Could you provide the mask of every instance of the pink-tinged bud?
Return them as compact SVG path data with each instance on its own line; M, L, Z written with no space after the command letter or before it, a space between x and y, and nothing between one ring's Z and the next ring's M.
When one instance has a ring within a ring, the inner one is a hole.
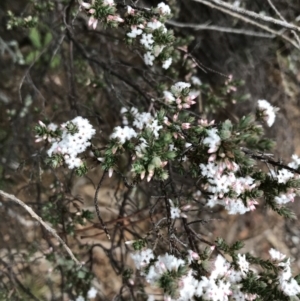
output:
M218 149L218 147L216 146L212 147L208 150L208 153L215 153Z
M136 241L134 240L129 240L131 241L126 241L125 244L127 245L131 245Z
M167 271L165 264L162 262L160 262L159 265L164 273L165 272Z
M128 281L129 284L133 286L134 284L133 278L132 280L131 277Z
M165 125L170 126L171 124L166 116L165 118L164 116L164 124L167 124Z
M172 297L168 295L164 295L164 301L171 301L172 299L170 298Z
M190 104L186 103L185 102L182 106L182 108L186 109L190 108Z
M102 162L104 161L104 158L100 157L96 159L99 161Z
M230 89L231 91L236 92L237 90L238 89L234 86L231 86Z
M173 117L173 121L177 121L178 117L178 113L176 114L174 114Z
M180 215L182 218L188 218L188 216L184 213L181 212Z
M150 171L148 174L147 178L147 182L150 182L154 174L154 171Z
M41 125L39 126L46 127L46 126L43 122L39 120L38 123Z
M177 98L175 102L178 104L181 104L182 102L183 101L179 98Z
M215 245L212 245L210 248L211 251L214 251L215 249Z
M208 160L208 162L212 162L216 160L216 154L212 154L212 156L211 154Z
M174 132L173 135L173 136L176 140L178 137L178 133Z
M141 180L143 180L145 176L145 171L142 171L142 173L140 175Z
M178 105L177 106L178 110L180 110L184 107L180 104Z
M135 14L135 10L130 6L127 6L127 13L130 15L134 15Z
M224 195L225 194L221 193L217 196L222 199L224 196Z
M38 137L35 141L35 143L38 143L44 140L43 139L41 136L39 139Z
M112 150L112 154L115 154L118 148L119 147L113 147Z
M186 211L190 209L191 207L191 205L186 205L182 207L181 208L182 211Z
M258 202L254 200L250 200L252 201L248 202L248 205L251 211L254 211L256 209L255 205L258 205Z
M181 129L189 129L191 125L190 123L182 123L181 127L183 128Z
M134 154L132 157L133 162L135 159L136 161L136 156Z
M107 21L123 22L124 22L124 18L123 20L120 16L117 15L113 16L115 15L111 15L107 16Z
M112 177L113 173L114 169L113 171L113 168L109 168L108 173L109 178Z
M162 161L161 166L162 168L166 166L168 163L168 161Z
M90 9L89 12L90 14L94 14L96 12L95 9Z
M98 20L94 20L92 27L94 30L97 28Z
M191 250L187 251L189 252L189 254L193 260L199 260L200 258L198 254L198 253L195 252Z
M206 126L207 124L207 120L205 119L206 120L201 119L199 121L198 119L198 124L203 125L201 126Z
M89 9L91 6L91 4L81 1L79 1L80 7L82 7L86 9Z
M89 19L88 24L89 27L93 27L94 29L94 23L96 20L92 15Z

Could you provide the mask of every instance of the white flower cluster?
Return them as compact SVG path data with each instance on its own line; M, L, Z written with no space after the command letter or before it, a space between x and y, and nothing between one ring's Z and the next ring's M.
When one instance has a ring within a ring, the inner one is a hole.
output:
M144 61L146 65L152 66L155 59L162 52L166 45L159 43L155 42L155 36L158 34L159 30L161 34L167 34L167 29L163 23L156 19L152 19L151 21L136 25L131 25L131 31L127 33L127 36L132 39L136 39L140 35L139 43L144 47L145 51L144 57ZM171 11L169 6L162 2L157 5L156 12L162 16L166 16L170 15ZM164 69L168 69L172 63L172 59L171 57L164 61L162 66ZM128 9L128 14L134 15L137 12L129 6Z
M269 252L272 259L276 261L278 266L283 268L279 273L278 279L279 285L279 289L281 289L285 295L290 296L290 297L298 295L300 292L300 287L296 280L292 277L291 269L290 264L290 257L286 260L284 260L286 256L277 251L273 249L272 248Z
M90 146L90 140L95 133L95 130L88 120L79 116L68 122L61 125L62 133L61 137L59 141L54 141L51 147L47 152L50 157L54 154L61 154L65 162L70 169L76 168L82 166L82 161L77 155L85 151L88 146ZM74 133L71 133L68 129L69 125L75 128Z
M138 132L144 129L150 130L153 134L155 138L159 138L159 132L163 126L158 124L158 120L151 115L150 113L146 112L139 113L135 107L132 107L129 111L125 108L120 109L123 116L123 121L124 127L118 126L114 128L113 132L109 138L116 139L120 142L119 143L123 145L127 141L138 136ZM140 138L141 144L136 146L137 152L141 154L148 145L144 138ZM136 130L128 125L129 123L125 113L127 113L132 116L134 120L132 123Z
M165 295L164 300L173 301L187 301L192 300L197 297L204 301L219 301L240 300L238 301L256 300L259 296L250 293L246 293L242 283L250 270L250 265L244 254L237 254L236 268L222 256L218 255L212 264L213 268L209 275L203 276L198 281L194 276L194 272L189 266L192 261L199 259L199 255L193 251L189 250L187 257L187 262L172 255L168 254L162 255L157 257L155 262L151 263L149 268L150 259L155 259L152 250L148 249L143 251L139 251L132 255L137 269L141 270L141 273L150 285L155 286L164 275L171 275L176 275L180 269L184 271L180 277L176 276L174 279L175 283L174 287L176 290L173 295L177 297L172 297L169 295ZM270 253L272 259L278 266L283 268L278 275L278 288L287 296L295 296L300 293L300 287L292 276L290 265L290 260L283 261L286 256L271 248ZM251 269L252 273L257 273L255 269Z
M81 0L78 0L78 1L80 5L80 9L82 9L82 8L86 10L90 16L88 23L88 26L93 27L91 28L96 29L99 20L96 16L96 12L97 8L95 6L99 6L99 1L93 0L89 3L85 2ZM115 10L112 10L106 17L105 19L107 23L120 23L124 22L124 18L123 20L119 15L115 14ZM114 0L102 0L102 2L100 2L101 6L106 7L114 8L115 4Z
M258 110L260 114L269 127L271 127L275 121L276 113L279 109L275 107L274 107L266 100L258 100Z
M229 214L243 214L251 210L255 210L255 205L259 203L252 199L247 199L247 207L242 200L242 197L245 192L250 191L257 186L254 179L249 176L245 177L236 177L235 173L239 168L237 164L233 162L230 162L227 158L222 162L210 162L207 164L200 164L201 175L207 179L207 183L204 188L209 192L212 193L206 206L213 207L218 204L223 205L228 211ZM229 193L230 191L235 193L237 197L233 198L224 195Z
M208 153L215 153L218 149L221 143L221 139L219 135L218 136L218 131L216 128L212 128L207 130L206 131L206 132L208 136L203 140L203 144L207 145L209 148Z
M167 104L176 104L179 110L186 109L190 108L191 106L192 105L196 103L195 99L199 96L200 92L201 91L195 90L190 90L191 84L183 82L178 82L172 86L170 90L172 91L165 91L163 92L164 96L164 99ZM188 90L188 94L187 95L183 95L184 90Z
M286 184L290 179L299 179L299 175L297 175L291 172L286 169L281 169L276 173L277 172L272 172L271 176L277 179L278 183ZM292 188L287 188L286 192L280 192L280 194L274 198L274 199L277 204L281 205L285 204L289 202L293 202L295 197L296 197L296 189ZM295 153L292 157L292 162L289 163L288 166L297 170L299 168L300 164L300 159Z

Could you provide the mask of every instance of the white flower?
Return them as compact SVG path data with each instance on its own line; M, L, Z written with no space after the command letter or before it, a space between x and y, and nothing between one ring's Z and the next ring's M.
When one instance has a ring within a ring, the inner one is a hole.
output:
M170 211L171 219L173 219L180 218L181 214L181 210L177 207L175 207L173 202L170 198L169 201L171 208L170 206Z
M91 287L88 292L87 294L88 298L92 299L96 297L97 293L97 290L93 287Z
M273 260L282 261L284 258L285 260L286 255L283 254L276 250L277 249L271 248L269 251L269 253L271 257Z
M163 91L164 96L166 103L171 103L175 101L175 98L171 92L167 91Z
M158 125L158 120L156 119L152 119L150 123L147 124L147 128L149 128L152 132L154 135L156 139L157 137L158 139L159 135L158 131L164 127L160 125Z
M140 39L140 43L147 49L152 49L152 44L154 43L153 36L151 33L147 34L143 33L145 34L142 34L142 38Z
M242 273L244 276L249 270L249 263L246 259L245 254L241 255L242 254L238 254L238 258L237 262Z
M282 169L278 171L277 177L278 183L287 183L287 181L291 179L292 177L293 179L294 174L291 172L285 169Z
M137 113L135 114L135 118L133 124L136 127L141 130L148 124L152 121L153 118L150 113L146 112L142 112L144 113Z
M158 4L157 7L158 8L160 13L163 15L167 15L171 14L171 10L169 6L169 5L166 4L162 2Z
M179 82L175 84L171 87L171 91L175 96L176 97L180 96L180 95L182 91L183 90L187 88L190 88L191 85L188 83L183 82Z
M118 139L121 144L123 144L128 140L132 139L132 138L137 136L137 134L134 130L133 128L126 126L123 128L119 126L118 126L114 128L114 132L111 134L110 138L114 139Z
M279 109L272 106L268 101L264 100L258 100L258 110L269 127L271 127L275 121L276 113Z
M300 159L295 153L293 156L292 154L292 160L294 160L287 165L290 167L296 169L299 167L300 163Z
M131 26L131 32L127 33L127 36L131 38L135 38L139 35L141 35L143 31L141 31L143 30L136 27L138 26Z
M197 77L196 76L192 76L191 79L192 84L196 86L198 86L202 85L202 84L201 80Z
M273 199L275 200L277 204L285 204L289 202L293 202L294 200L294 196L295 198L296 194L291 192L292 193L285 193L287 194L281 193Z
M203 140L203 144L207 145L209 148L208 153L213 153L217 151L221 143L221 139L217 133L218 133L218 130L215 128L211 128L213 129L208 129L206 132L208 136Z
M161 27L162 26L164 25L159 21L157 20L152 21L154 22L149 22L147 23L147 27L153 30L155 30Z
M104 5L113 6L115 4L114 1L115 0L104 0L103 3Z
M135 265L137 269L140 269L144 267L149 264L151 259L154 259L154 255L151 249L146 249L144 250L134 252L136 253L131 254L131 256L134 261Z
M155 58L152 54L151 52L146 52L144 55L144 61L146 65L148 65L152 66L153 64L153 62Z
M172 63L172 59L170 56L170 58L164 61L163 62L162 68L164 69L168 69Z

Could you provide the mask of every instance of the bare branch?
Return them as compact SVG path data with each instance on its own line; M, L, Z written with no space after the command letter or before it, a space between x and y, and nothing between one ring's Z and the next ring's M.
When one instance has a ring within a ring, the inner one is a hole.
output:
M77 265L81 267L83 265L76 258L70 249L66 244L59 236L56 232L55 230L42 220L42 218L35 213L32 208L27 205L22 201L13 195L7 193L1 190L0 191L0 195L16 203L25 209L30 215L30 216L36 220L50 233L60 242L72 259Z
M253 18L256 19L266 22L275 24L288 29L292 29L297 31L300 32L300 27L299 27L284 20L279 20L272 17L266 16L261 15L252 11L233 6L232 4L227 3L220 0L211 0L211 2L213 2L221 6L230 10ZM193 0L197 2L202 2L199 0Z
M216 5L208 1L204 0L194 0L194 1L201 3L214 9L220 10L221 11L225 13L252 25L253 25L273 34L280 37L285 40L291 44L296 48L300 50L300 46L293 40L291 39L287 36L282 33L282 31L276 31L251 19L241 15L231 10L226 9Z
M209 30L214 31L225 32L235 34L247 35L252 36L263 38L269 38L271 39L277 36L274 34L270 34L243 29L230 28L226 27L210 25L206 24L199 24L183 23L172 20L168 20L166 23L172 26L178 27L181 28L191 28L197 30Z

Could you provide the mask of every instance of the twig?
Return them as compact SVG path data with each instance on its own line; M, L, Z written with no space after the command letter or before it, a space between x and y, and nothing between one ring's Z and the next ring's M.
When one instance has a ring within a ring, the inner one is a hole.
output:
M254 12L248 10L233 6L234 5L218 0L210 0L210 1L230 10L236 12L240 14L246 15L253 18L266 22L272 23L288 29L292 29L297 31L300 32L300 27L297 26L288 22L276 19L268 16L264 16ZM198 2L202 2L198 0L193 0Z
M283 16L277 9L273 3L272 0L267 0L270 6L282 21L287 22L285 18ZM298 44L299 46L300 44L300 40L298 34L293 30L291 30L291 31L295 38Z
M216 9L222 11L222 12L232 16L245 22L253 25L273 34L280 37L288 42L294 46L295 48L300 49L300 46L297 44L291 39L285 35L280 31L277 31L272 29L253 20L239 14L227 9L223 8L205 0L192 0L201 3L214 9Z
M100 190L101 186L107 172L108 171L104 171L104 172L97 186L94 198L94 205L96 210L97 216L104 231L108 239L110 240L110 236L107 229L106 225L103 220L101 216L98 201L98 194Z
M0 191L0 195L16 203L25 209L30 215L30 216L36 220L50 233L60 242L72 259L77 265L81 267L83 265L76 258L69 247L66 244L56 232L55 230L42 220L42 218L35 213L32 208L27 205L22 201L13 195L7 193L1 190Z
M244 147L241 147L241 149L244 153L248 155L252 158L259 161L268 163L274 166L276 166L290 171L297 174L300 174L300 171L298 170L283 164L278 161L273 160L263 154L257 154L252 151L251 150Z
M214 31L225 32L235 34L247 35L252 36L263 38L269 38L271 39L277 36L274 34L270 34L243 29L230 28L226 27L210 25L206 24L199 24L183 23L172 20L168 20L166 23L172 26L183 28L191 28L197 30L209 30Z

